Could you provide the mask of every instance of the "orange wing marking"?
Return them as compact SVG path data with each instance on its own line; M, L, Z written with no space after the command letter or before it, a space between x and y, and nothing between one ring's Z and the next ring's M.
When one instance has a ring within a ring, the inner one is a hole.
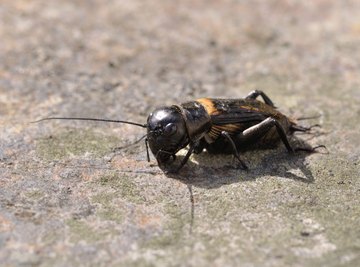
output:
M209 115L214 115L218 113L217 109L216 109L212 100L208 98L203 98L195 100L200 103L202 105L203 105L206 111Z

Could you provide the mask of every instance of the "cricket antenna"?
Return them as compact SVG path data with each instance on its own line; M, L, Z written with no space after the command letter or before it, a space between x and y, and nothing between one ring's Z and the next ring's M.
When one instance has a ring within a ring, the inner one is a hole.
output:
M104 119L94 118L76 117L47 117L49 118L45 118L35 121L31 122L34 123L36 123L48 120L76 120L89 121L108 122L117 123L121 123L133 125L138 126L143 128L147 128L147 124L144 124L127 121L119 120Z
M302 120L307 120L319 118L321 117L321 114L317 114L319 115L307 116L297 118L295 119L299 121Z

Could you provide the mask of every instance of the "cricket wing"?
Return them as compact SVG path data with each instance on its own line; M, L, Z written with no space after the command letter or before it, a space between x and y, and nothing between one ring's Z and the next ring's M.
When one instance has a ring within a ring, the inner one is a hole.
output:
M248 128L249 127L258 123L270 116L269 113L273 110L276 112L272 107L269 111L269 106L255 100L235 99L211 99L208 98L204 99L196 100L205 106L211 118L212 126L207 138L209 142L216 140L218 138L222 131L227 131L230 135L234 135Z

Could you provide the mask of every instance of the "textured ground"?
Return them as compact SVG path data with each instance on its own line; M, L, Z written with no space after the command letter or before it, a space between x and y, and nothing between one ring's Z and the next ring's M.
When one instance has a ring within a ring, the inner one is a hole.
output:
M360 266L360 88L360 1L178 1L73 1L2 0L0 7L0 261L2 266L340 266ZM113 148L129 144L144 134L144 129L128 125L76 122L54 122L28 124L33 120L52 115L105 117L145 122L147 116L156 106L167 105L206 96L219 97L242 97L255 88L262 88L284 113L299 116L321 114L320 118L303 122L308 125L320 122L323 126L316 134L298 136L311 145L325 144L331 154L296 155L290 157L282 145L273 150L248 152L243 155L251 170L247 172L230 168L231 156L217 157L205 154L193 157L178 177L166 177L154 163L147 163L144 144L119 151L109 164Z

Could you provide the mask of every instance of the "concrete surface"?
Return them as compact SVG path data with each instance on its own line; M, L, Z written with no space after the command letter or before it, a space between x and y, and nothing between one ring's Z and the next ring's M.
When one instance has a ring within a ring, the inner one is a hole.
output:
M0 247L0 263L4 266L360 266L360 184L359 180L360 148L360 52L360 1L189 1L70 1L2 0L0 6ZM148 164L143 143L113 153L113 148L128 145L144 134L144 130L130 125L62 121L33 124L28 122L50 115L104 117L145 122L147 115L156 107L207 96L216 97L242 97L255 88L263 89L284 113L296 117L320 114L320 118L304 121L305 125L319 123L323 126L313 134L297 136L310 145L325 144L331 153L309 155L301 153L290 157L283 146L270 150L246 152L243 156L251 170L246 172L231 167L232 156L212 156L205 153L191 158L191 163L176 177L165 177L153 160Z

